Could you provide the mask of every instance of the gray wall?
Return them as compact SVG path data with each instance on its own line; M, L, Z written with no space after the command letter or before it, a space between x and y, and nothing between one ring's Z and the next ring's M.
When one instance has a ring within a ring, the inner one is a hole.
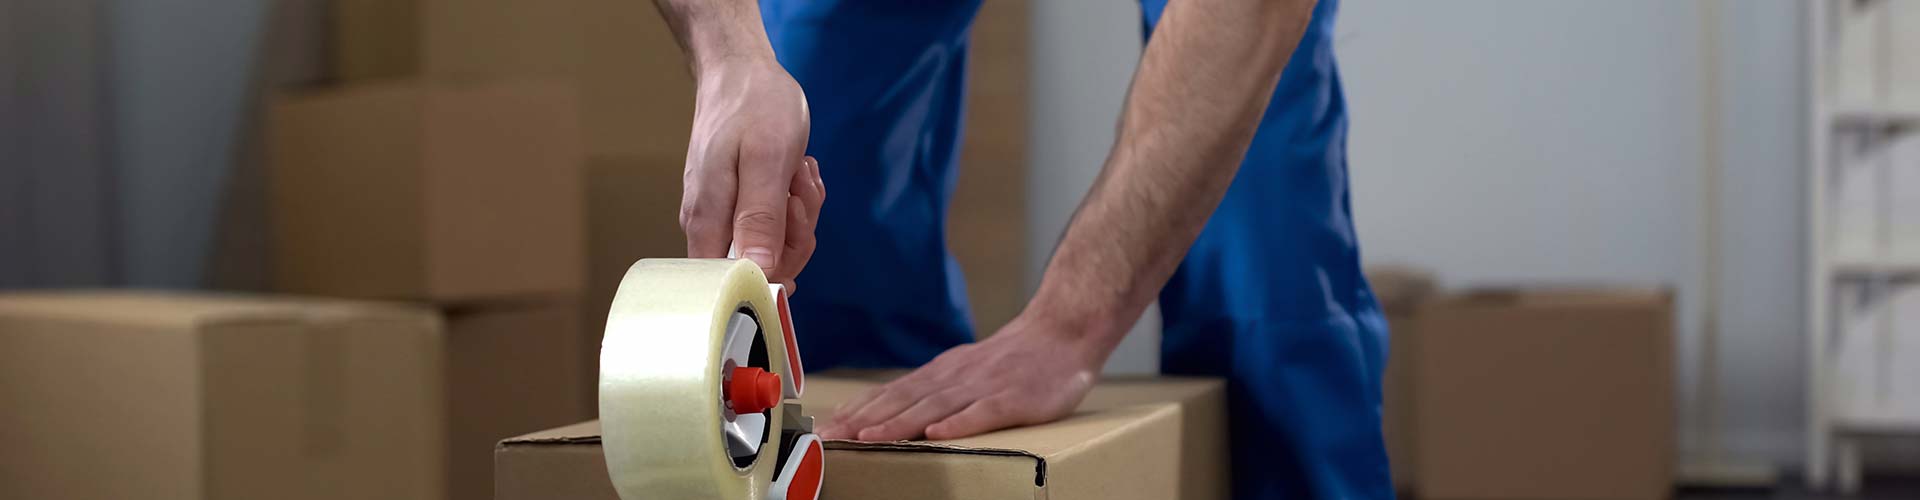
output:
M1142 47L1138 4L1130 0L1050 0L1032 3L1032 30L1030 140L1031 169L1028 190L1029 293L1037 286L1040 273L1071 214L1101 168L1114 136L1120 108ZM1149 312L1107 362L1108 373L1152 373L1157 371L1158 308Z
M0 288L64 285L103 285L115 282L119 274L111 252L114 238L110 163L112 140L106 88L110 69L104 29L106 5L98 0L47 2L0 0Z
M118 160L120 264L126 284L145 287L187 288L203 286L220 216L219 210L240 149L244 114L253 100L254 64L262 44L263 22L272 2L265 0L124 0L113 3L109 14L113 72L112 92Z
M1354 117L1350 147L1357 223L1369 263L1406 262L1436 270L1449 286L1550 280L1662 284L1678 288L1682 310L1680 348L1683 395L1693 393L1703 255L1702 167L1708 159L1705 99L1719 98L1722 169L1721 379L1727 447L1738 457L1797 462L1803 409L1801 289L1803 234L1799 181L1804 145L1800 5L1789 0L1724 2L1719 20L1722 53L1716 62L1704 50L1702 3L1649 0L1573 2L1354 0L1344 2L1336 41ZM1035 4L1031 255L1036 271L1104 158L1122 94L1139 51L1136 8L1132 2L1077 0ZM1143 325L1109 364L1109 371L1152 371L1154 329ZM1722 71L1717 88L1705 88L1708 63ZM1698 433L1686 430L1688 450Z

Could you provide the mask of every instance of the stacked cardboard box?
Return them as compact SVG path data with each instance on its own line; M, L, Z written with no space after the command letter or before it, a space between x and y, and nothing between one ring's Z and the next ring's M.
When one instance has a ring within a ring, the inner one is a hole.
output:
M1432 299L1419 307L1417 333L1404 356L1410 356L1414 390L1413 456L1416 486L1420 498L1588 499L1662 499L1671 494L1674 449L1672 295L1664 290L1588 288L1530 289L1484 289Z
M1670 487L1673 448L1671 343L1672 297L1664 290L1608 287L1498 288L1440 293L1432 274L1400 266L1369 267L1367 274L1391 326L1390 354L1383 385L1383 421L1395 488L1425 498L1663 498Z
M410 306L324 299L140 292L0 293L0 441L8 449L0 457L0 499L119 498L176 499L231 498L416 500L442 497L444 431L442 321L432 310Z
M1434 294L1436 286L1434 278L1430 273L1404 266L1377 266L1366 269L1367 278L1386 315L1390 330L1389 362L1384 375L1382 412L1384 429L1394 486L1398 491L1412 491L1416 469L1413 465L1414 451L1415 392L1419 384L1413 373L1414 345L1420 335L1419 309Z
M501 438L592 417L592 378L580 332L586 250L584 157L580 94L582 0L338 0L331 5L330 86L287 90L275 98L268 121L270 205L273 216L273 283L277 290L304 294L408 301L439 311L447 332L437 354L445 359L443 478L448 499L491 499L491 448Z

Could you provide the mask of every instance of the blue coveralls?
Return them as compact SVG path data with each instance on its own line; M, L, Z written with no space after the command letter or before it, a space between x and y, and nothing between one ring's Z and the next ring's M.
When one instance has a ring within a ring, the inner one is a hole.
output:
M1380 390L1388 330L1361 271L1349 206L1345 149L1347 119L1331 42L1336 0L1320 0L1309 28L1286 68L1250 149L1225 198L1159 297L1164 321L1161 370L1169 374L1225 376L1229 381L1235 498L1392 498L1392 489L1380 428ZM973 338L961 272L945 245L945 219L957 172L969 30L980 0L759 0L777 58L806 91L813 119L809 153L818 158L831 195L817 226L818 246L792 302L809 368L917 366ZM1167 0L1142 0L1143 32L1150 37Z

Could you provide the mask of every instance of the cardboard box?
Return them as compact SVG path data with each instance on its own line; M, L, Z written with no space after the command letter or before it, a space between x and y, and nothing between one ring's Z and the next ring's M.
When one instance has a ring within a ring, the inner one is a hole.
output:
M1369 283L1389 322L1390 334L1388 363L1383 384L1383 427L1395 490L1412 491L1416 472L1414 447L1415 395L1418 389L1418 381L1412 372L1416 350L1413 346L1419 336L1418 311L1422 303L1432 297L1436 289L1434 278L1429 272L1403 266L1371 266L1365 270Z
M615 0L334 0L333 9L332 73L348 83L397 78L467 81L535 76L564 78L577 83L580 94L583 143L592 156L646 157L667 154L683 158L691 127L694 85L676 40L652 3Z
M886 499L1045 498L1056 500L1089 499L1218 499L1227 497L1227 461L1223 384L1207 379L1134 379L1104 381L1072 417L1055 423L1002 431L954 441L871 443L832 440L827 443L827 469L822 497L838 500ZM616 500L602 456L596 421L508 439L496 450L496 498L503 500ZM874 379L816 376L809 379L806 401L810 414L830 415L833 405L878 382Z
M947 239L950 250L963 269L977 337L989 336L1023 310L1029 295L1029 267L1027 219L1029 46L1030 7L1024 2L983 2L972 27L963 140L961 146L958 179L949 209Z
M1674 457L1673 298L1660 290L1609 289L1505 290L1471 292L1432 301L1422 307L1414 364L1418 381L1415 441L1417 488L1420 498L1533 499L1663 499L1671 494Z
M292 95L273 105L270 128L271 199L274 222L273 257L277 289L317 295L424 300L443 303L580 292L584 240L580 145L572 87L562 82L524 80L474 84L392 82Z
M444 357L446 361L447 469L448 498L459 500L484 500L492 498L492 452L498 440L592 417L594 401L586 396L596 384L580 361L578 301L567 300L494 304L448 308L444 312L447 331Z
M0 293L0 409L0 444L0 498L285 499L422 499L442 496L441 323L431 311L399 306L330 300L134 292Z
M613 297L628 268L641 258L678 258L686 256L685 239L678 222L683 164L681 155L654 157L601 157L588 160L585 169L588 237L585 298L582 303L579 359L590 376L597 374L599 347ZM591 384L584 388L583 397L591 403L596 397L597 386Z
M581 54L584 64L578 73L587 150L590 155L636 158L672 158L677 165L685 159L694 113L695 84L679 46L653 3L622 0L577 0L585 3L583 10L588 13L582 35L585 41Z
M460 80L533 76L570 76L580 63L582 15L581 0L332 0L331 55L334 77L346 82L407 77Z

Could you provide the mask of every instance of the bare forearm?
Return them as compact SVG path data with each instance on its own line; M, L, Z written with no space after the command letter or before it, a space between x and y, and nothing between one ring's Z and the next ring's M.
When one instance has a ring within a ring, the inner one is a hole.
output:
M1074 216L1045 273L1038 295L1027 311L1066 326L1060 330L1086 336L1088 343L1110 351L1166 282L1223 197L1239 166L1281 73L1311 18L1314 0L1189 0L1171 2L1145 51L1126 103L1117 141L1100 176Z
M685 53L692 72L697 79L728 62L748 61L755 63L772 63L774 59L772 49L765 31L758 5L754 0L655 0L656 5Z

